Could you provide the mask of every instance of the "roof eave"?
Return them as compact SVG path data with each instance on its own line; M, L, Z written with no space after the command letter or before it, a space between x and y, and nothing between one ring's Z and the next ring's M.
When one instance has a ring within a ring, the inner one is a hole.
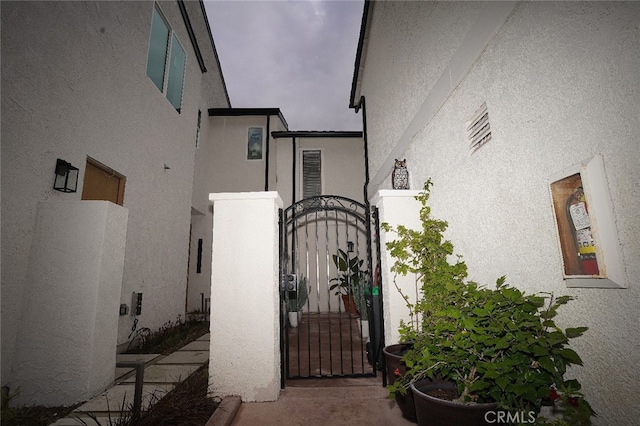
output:
M373 1L369 0L365 0L364 5L359 38L355 61L351 90L349 108L357 108L359 104L362 76L364 69L364 60L366 56L366 51L368 43L370 22L370 18L372 14Z

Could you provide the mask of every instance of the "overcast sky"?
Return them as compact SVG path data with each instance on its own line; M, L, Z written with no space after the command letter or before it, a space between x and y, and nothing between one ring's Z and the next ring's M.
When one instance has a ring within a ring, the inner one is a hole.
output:
M296 0L292 1L237 1L205 0L205 5L232 107L271 107L280 108L291 130L362 130L362 115L348 108L363 7L363 0L321 1Z

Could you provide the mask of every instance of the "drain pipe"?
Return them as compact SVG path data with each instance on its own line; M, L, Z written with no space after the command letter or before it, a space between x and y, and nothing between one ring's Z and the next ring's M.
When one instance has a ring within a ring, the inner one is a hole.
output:
M368 192L368 185L370 180L369 171L368 144L367 130L366 109L365 97L361 96L359 101L357 105L355 105L355 111L357 114L361 108L362 110L363 138L364 146L365 173L364 194L364 200L367 205L369 201Z
M373 283L378 285L371 287L371 300L372 314L375 326L372 342L376 343L369 348L373 353L372 354L374 368L380 368L382 372L383 387L387 387L386 367L384 357L382 357L382 350L385 346L383 330L383 316L381 315L383 307L383 301L380 295L381 277L378 273L378 268L373 269L373 262L371 250L372 242L371 221L367 221L368 257L368 268L371 273L376 275L373 279ZM365 205L368 212L375 220L375 229L377 234L379 228L379 220L376 207L372 209L369 202L368 187L370 182L369 167L368 138L367 128L366 105L365 97L361 96L359 102L354 106L356 114L362 108L363 137L365 168L365 181L363 190ZM376 265L381 265L380 241L376 234Z
M292 201L291 205L295 204L296 200L296 168L297 156L296 137L292 135Z
M269 174L270 140L270 119L271 115L269 112L267 115L266 131L266 135L265 164L265 191L269 191Z

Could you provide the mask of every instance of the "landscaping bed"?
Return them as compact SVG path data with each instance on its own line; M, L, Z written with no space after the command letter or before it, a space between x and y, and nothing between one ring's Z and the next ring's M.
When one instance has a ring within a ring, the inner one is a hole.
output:
M112 419L111 426L156 426L160 425L177 426L204 425L219 404L207 397L208 377L208 367L204 365L153 405L136 421L126 416L119 419ZM139 345L131 349L125 353L151 353L170 354L194 340L209 332L209 322L199 321L187 321L183 322L179 319L175 322L168 322L156 331L140 331L139 336ZM26 406L10 407L9 403L13 395L2 395L2 403L1 422L3 426L47 426L59 419L67 416L82 403L71 406L48 407L38 406ZM88 425L98 424L90 418L84 422Z

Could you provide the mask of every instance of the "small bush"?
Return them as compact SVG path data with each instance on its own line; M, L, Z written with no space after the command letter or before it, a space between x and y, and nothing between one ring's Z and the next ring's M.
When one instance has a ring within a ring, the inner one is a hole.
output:
M147 328L139 330L139 342L137 347L126 351L126 353L155 353L168 354L180 348L188 343L209 332L209 323L193 320L187 321L183 321L179 315L175 322L168 321L156 331L151 331Z

